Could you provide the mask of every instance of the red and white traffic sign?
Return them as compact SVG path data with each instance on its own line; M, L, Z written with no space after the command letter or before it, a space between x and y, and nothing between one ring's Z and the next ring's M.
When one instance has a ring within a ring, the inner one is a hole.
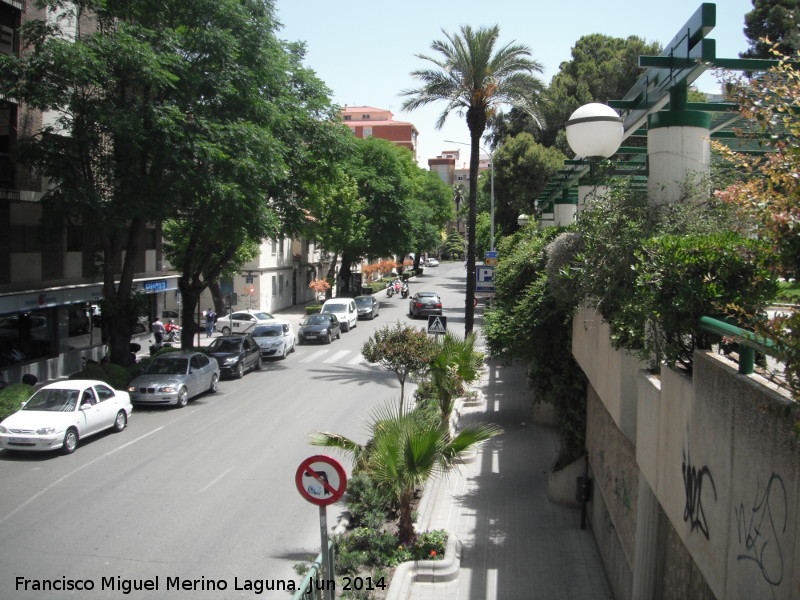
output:
M347 479L344 469L340 463L333 458L323 455L315 455L304 460L297 469L295 480L297 488L303 498L312 503L321 506L332 504L341 498L345 492Z

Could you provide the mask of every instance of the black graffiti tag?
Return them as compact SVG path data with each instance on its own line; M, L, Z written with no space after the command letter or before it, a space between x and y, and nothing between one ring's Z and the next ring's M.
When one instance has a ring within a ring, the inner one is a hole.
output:
M702 503L702 487L704 478L706 478L710 484L716 501L716 490L712 474L706 465L699 470L688 462L688 460L684 460L682 464L682 471L685 490L685 500L684 521L690 523L692 533L698 528L708 540L709 538L709 531L704 509Z
M765 581L774 586L781 585L783 574L783 560L779 534L786 532L788 518L787 511L787 499L784 483L779 475L773 472L762 494L758 484L752 507L749 512L742 503L736 510L737 525L739 541L747 549L747 553L738 555L737 560L751 560L756 563Z

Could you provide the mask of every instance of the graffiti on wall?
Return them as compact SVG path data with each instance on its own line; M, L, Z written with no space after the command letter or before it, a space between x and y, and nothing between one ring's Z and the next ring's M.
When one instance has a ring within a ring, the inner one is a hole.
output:
M682 464L682 471L685 493L685 506L683 519L690 524L691 532L698 530L704 535L707 540L711 538L703 504L703 488L704 482L708 483L713 494L713 500L716 501L717 497L713 476L708 466L704 466L699 469L691 463L688 452L685 452Z
M786 533L788 514L787 496L785 486L781 477L773 471L765 487L761 490L761 482L757 482L752 505L743 503L735 508L739 543L746 551L736 557L740 561L750 561L754 562L764 580L772 586L780 585L783 578L783 558L781 546L781 535Z

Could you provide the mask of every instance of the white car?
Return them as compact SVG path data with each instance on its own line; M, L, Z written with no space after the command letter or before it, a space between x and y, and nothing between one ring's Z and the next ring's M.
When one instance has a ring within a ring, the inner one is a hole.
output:
M0 422L0 445L6 450L31 451L46 451L60 449L65 454L70 454L76 449L80 440L109 428L119 432L125 429L133 409L128 392L113 389L104 382L93 380L67 380L47 385L36 391L20 410Z
M436 258L430 257L425 261L424 266L431 267L437 267L439 266L439 262Z
M287 355L295 350L295 334L290 324L281 320L275 319L266 324L256 326L251 335L260 348L262 358L271 358L275 357L285 359Z
M327 313L334 314L339 321L342 331L347 331L357 326L358 316L357 306L352 298L335 298L325 301L319 313Z
M274 319L273 315L260 310L244 310L237 311L223 317L218 317L215 328L217 332L221 332L225 337L234 334L245 334L252 333L256 326L269 323Z

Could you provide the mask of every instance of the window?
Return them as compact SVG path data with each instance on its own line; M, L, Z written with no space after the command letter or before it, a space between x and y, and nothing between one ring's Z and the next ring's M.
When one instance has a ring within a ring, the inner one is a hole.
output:
M25 253L26 252L41 252L40 228L37 226L12 225L9 232L10 236L10 246L11 252Z
M373 131L372 127L364 127L362 133L362 137L367 138L365 137L370 137L373 135Z
M104 385L96 385L95 390L100 402L102 402L115 397L114 391L110 388Z
M285 276L281 275L279 277L279 294L283 294L284 286L284 277Z
M69 225L67 228L66 236L67 240L67 252L77 252L83 250L83 231L81 226Z
M274 255L277 253L277 242L274 238L271 242L271 254Z
M343 120L348 121L352 120L352 115L344 115Z
M363 119L361 120L369 120L371 118L370 114L362 114L361 118Z
M13 28L4 25L0 25L0 53L8 55L14 55L14 43L15 33Z
M277 295L277 278L274 274L272 277L272 294L273 296Z

